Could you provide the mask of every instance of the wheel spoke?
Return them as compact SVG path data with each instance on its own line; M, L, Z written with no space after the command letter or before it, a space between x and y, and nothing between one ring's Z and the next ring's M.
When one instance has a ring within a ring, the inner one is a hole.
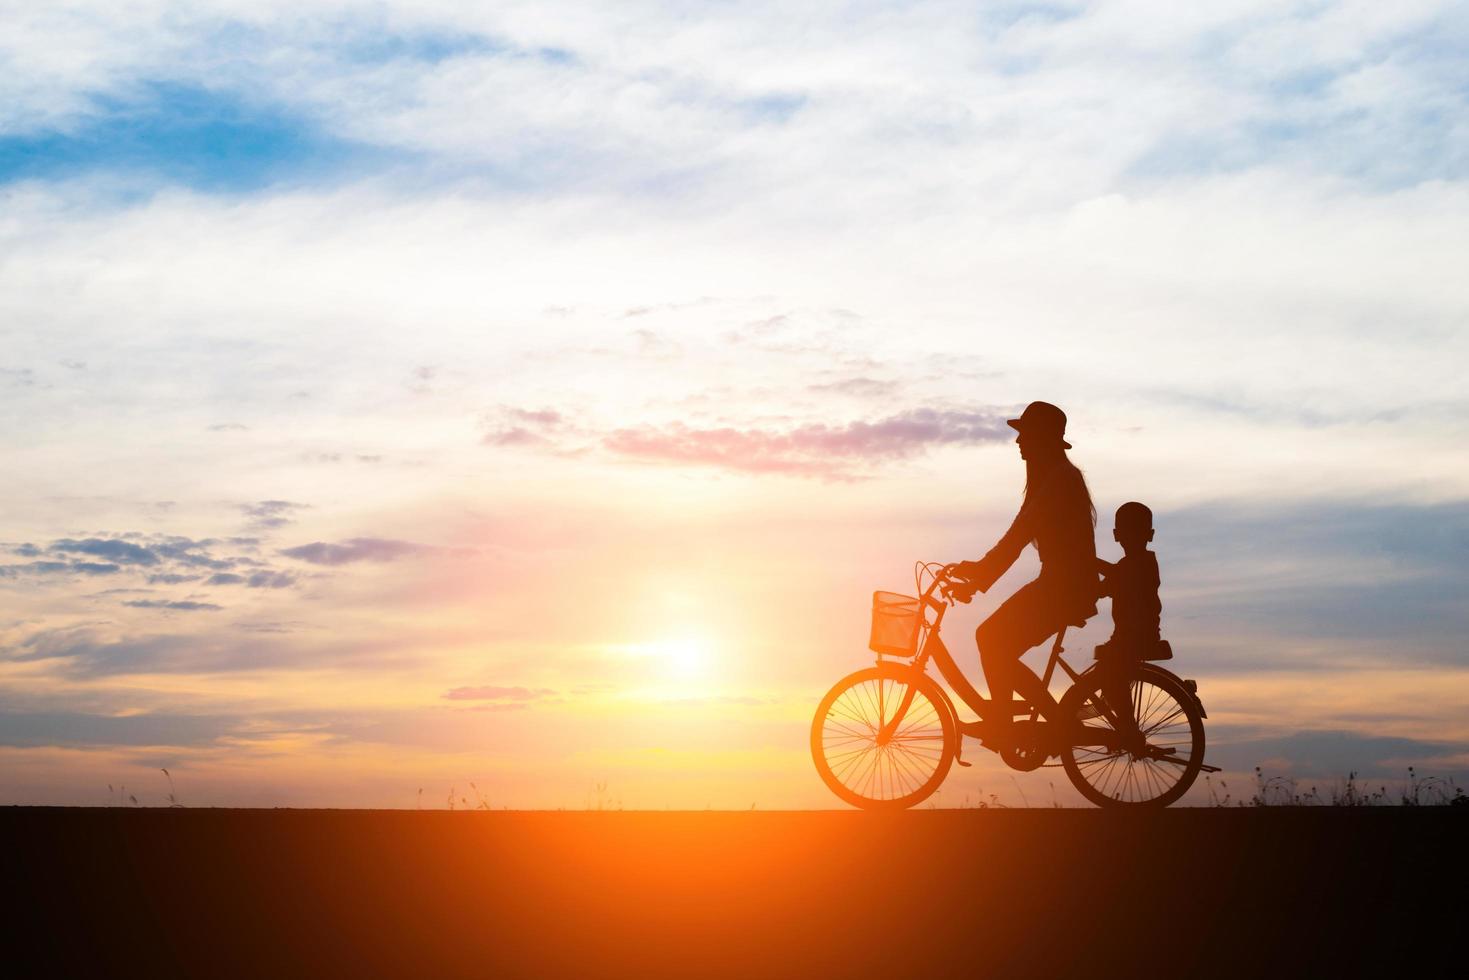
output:
M874 737L874 733L870 730L864 731L854 728L850 725L842 722L832 721L829 717L824 727L824 731L834 730L836 732L851 737L870 740Z
M1108 702L1101 676L1089 677L1087 690L1076 692L1071 703L1076 705L1074 722L1080 729L1062 756L1070 778L1093 802L1138 805L1173 801L1196 776L1202 726L1191 702L1186 701L1173 683L1161 682L1146 672L1127 681L1131 705L1115 705ZM1130 731L1123 729L1124 718L1137 727Z
M917 793L930 793L936 775L947 768L952 734L946 714L925 690L895 676L867 676L831 696L825 714L815 726L813 744L819 766L827 778L860 800L882 803L905 800ZM877 742L885 726L894 729L881 744ZM907 705L901 718L895 714L906 699Z

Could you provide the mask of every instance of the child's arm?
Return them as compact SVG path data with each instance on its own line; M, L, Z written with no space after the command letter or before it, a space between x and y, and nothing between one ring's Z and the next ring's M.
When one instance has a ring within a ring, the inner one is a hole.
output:
M1118 566L1101 558L1096 558L1096 570L1102 577L1098 584L1098 597L1112 596L1114 587L1112 577Z

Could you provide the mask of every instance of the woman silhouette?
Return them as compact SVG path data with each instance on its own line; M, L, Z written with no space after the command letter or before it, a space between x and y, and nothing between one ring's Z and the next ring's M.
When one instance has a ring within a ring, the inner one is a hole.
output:
M1013 594L977 628L976 639L991 698L1004 705L1015 691L1053 720L1058 707L1039 677L1019 660L1025 652L1069 625L1081 625L1097 612L1098 579L1094 535L1096 513L1082 473L1065 454L1072 447L1065 440L1066 415L1057 406L1039 401L1030 403L1019 417L1007 423L1018 431L1017 444L1026 466L1026 485L1022 507L1008 531L981 560L960 562L953 573L967 580L970 589L986 590L1009 569L1027 544L1035 544L1041 563L1040 575ZM996 744L1004 744L1014 717L1002 709L985 718L985 727Z

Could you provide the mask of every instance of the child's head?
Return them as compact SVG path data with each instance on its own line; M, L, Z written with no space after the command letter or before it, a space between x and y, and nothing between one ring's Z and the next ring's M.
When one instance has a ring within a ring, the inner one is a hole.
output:
M1140 502L1130 501L1120 506L1115 514L1114 539L1127 551L1146 548L1147 543L1153 541L1152 511Z

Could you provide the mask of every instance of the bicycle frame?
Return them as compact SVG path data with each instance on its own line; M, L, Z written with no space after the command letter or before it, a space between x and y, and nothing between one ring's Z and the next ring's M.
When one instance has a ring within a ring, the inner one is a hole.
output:
M924 606L935 613L933 621L928 623L925 615L924 636L918 653L907 666L921 675L931 660L937 666L940 674L959 698L982 720L997 710L993 700L980 695L954 659L941 638L941 625L947 610L953 601L948 595L945 575L937 575L921 597ZM1084 672L1076 672L1060 655L1065 651L1062 643L1066 629L1064 625L1057 633L1042 680L1048 689L1058 664L1074 684ZM886 740L896 731L912 702L914 690L910 685L893 717L879 733L879 739ZM1039 708L1027 702L1011 699L1010 716L1029 713L1032 721L1039 718ZM969 724L960 720L948 693L939 688L948 709L961 733ZM935 591L940 591L943 598L934 598ZM878 664L883 663L883 655L878 653Z

